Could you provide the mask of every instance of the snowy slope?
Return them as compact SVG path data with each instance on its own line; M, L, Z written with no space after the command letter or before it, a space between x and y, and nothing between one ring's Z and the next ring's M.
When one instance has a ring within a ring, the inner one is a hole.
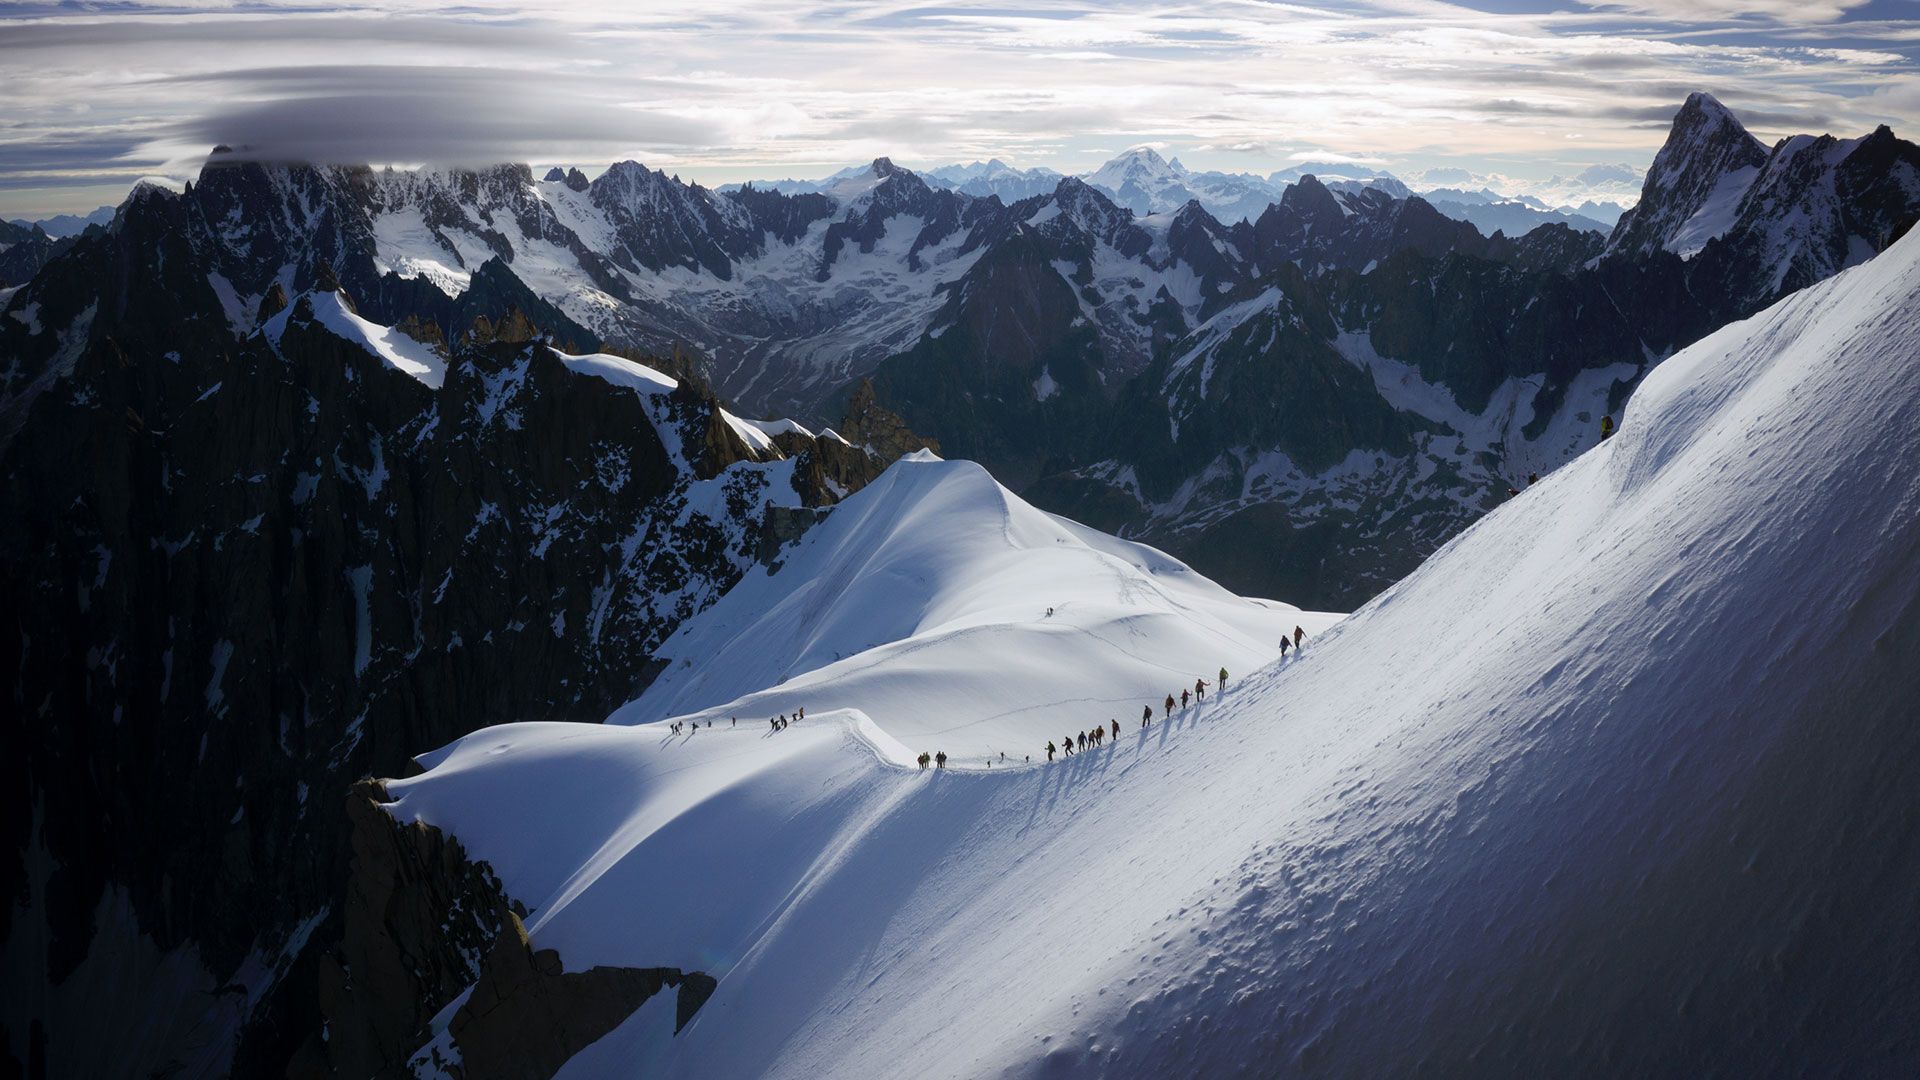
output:
M436 390L443 385L446 375L446 358L428 344L417 341L396 329L361 318L336 291L315 290L304 294L266 322L262 329L268 341L277 347L289 321L297 315L303 300L310 302L313 320L333 334L358 345L390 366Z
M1920 1064L1918 790L1920 731L1912 722L1920 665L1920 428L1920 239L1910 237L1884 255L1685 350L1647 378L1618 435L1486 519L1361 613L1180 720L1053 767L926 776L875 759L855 719L816 715L788 733L719 730L676 741L658 729L527 725L489 729L424 758L426 775L396 784L398 816L450 827L534 909L533 935L574 969L594 963L705 965L719 991L681 1035L644 1010L571 1063L566 1075L1196 1075L1247 1066L1320 1075L1910 1071Z
M1142 705L1214 677L1220 667L1242 672L1274 657L1279 637L1300 625L1315 634L1336 618L1234 596L1168 556L1038 511L1006 490L973 462L943 462L924 451L898 463L809 534L774 573L753 573L712 608L684 625L659 653L670 666L642 697L614 715L615 722L638 723L679 716L727 727L735 716L760 731L775 714L859 710L911 754L944 750L964 765L982 767L990 753L1018 762L1050 740L1116 719L1136 727Z

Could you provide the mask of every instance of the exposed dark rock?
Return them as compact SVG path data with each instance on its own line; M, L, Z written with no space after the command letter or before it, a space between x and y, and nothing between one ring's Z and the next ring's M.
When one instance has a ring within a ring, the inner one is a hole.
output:
M427 1021L479 976L474 963L526 909L507 898L489 866L469 860L459 842L422 823L398 823L382 806L390 800L379 781L365 780L353 784L345 801L352 852L341 943L320 958L318 1003L326 1024L324 1041L316 1030L289 1071L296 1076L374 1076L398 1074L409 1054L426 1040Z
M410 315L395 324L395 329L415 340L435 347L438 352L445 354L448 350L448 343L439 325L418 315Z
M838 431L850 444L871 449L885 464L922 448L940 453L940 444L937 440L916 434L899 415L879 404L872 380L863 378L854 386Z
M520 918L511 915L482 966L471 995L453 1017L449 1029L458 1050L462 1080L546 1080L577 1052L610 1032L655 994L671 988L677 990L676 1033L690 1020L718 984L711 977L674 968L593 967L580 972L565 972L560 956L553 950L534 950Z
M289 299L281 282L274 281L262 298L256 314L256 324L263 325L270 319L288 306Z
M353 851L342 942L320 960L320 1005L326 1028L306 1042L287 1071L292 1078L411 1076L410 1060L440 1054L429 1022L465 991L468 995L446 1026L453 1042L441 1064L455 1062L465 1080L541 1080L554 1074L574 1053L612 1030L654 994L670 987L678 991L676 1031L685 1024L717 985L711 977L670 968L595 968L567 973L557 951L534 949L523 922L527 908L507 896L488 864L469 859L459 841L424 823L400 823L383 807L389 800L380 781L354 783L346 801Z

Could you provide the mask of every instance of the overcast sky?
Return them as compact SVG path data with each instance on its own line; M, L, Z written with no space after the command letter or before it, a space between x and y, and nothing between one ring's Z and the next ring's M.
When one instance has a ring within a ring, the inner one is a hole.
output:
M1359 0L1019 3L858 4L836 0L680 0L669 3L426 4L405 0L343 5L133 1L79 5L0 3L0 217L87 209L117 200L140 175L191 176L212 144L244 144L281 157L344 162L473 164L503 159L597 167L627 157L707 182L820 174L883 154L918 167L997 156L1016 164L1085 172L1128 145L1154 142L1192 167L1264 172L1304 159L1344 154L1403 171L1439 166L1537 178L1616 161L1644 167L1679 102L1694 88L1715 92L1764 140L1802 131L1859 134L1882 122L1911 137L1920 105L1920 0Z

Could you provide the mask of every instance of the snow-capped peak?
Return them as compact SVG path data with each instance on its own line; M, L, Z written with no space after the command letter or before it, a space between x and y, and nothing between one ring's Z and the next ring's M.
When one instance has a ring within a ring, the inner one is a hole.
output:
M1646 254L1663 248L1689 256L1733 226L1741 200L1768 158L1768 150L1747 131L1723 104L1706 92L1694 92L1676 113L1670 133L1647 174L1639 203L1621 221L1609 240L1609 253Z
M1143 145L1131 148L1110 160L1085 178L1088 183L1120 191L1130 184L1149 189L1178 181L1186 171L1175 162L1169 162L1150 146Z

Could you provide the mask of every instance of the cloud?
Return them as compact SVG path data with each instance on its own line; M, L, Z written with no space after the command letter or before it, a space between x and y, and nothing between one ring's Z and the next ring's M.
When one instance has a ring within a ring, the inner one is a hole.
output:
M244 148L255 158L343 163L386 162L479 164L502 160L552 159L589 146L606 157L644 148L683 147L726 143L734 134L710 121L623 103L620 99L636 86L609 87L587 79L545 72L438 66L422 67L329 65L177 76L155 80L161 84L216 83L225 90L217 104L162 131L146 145L151 154L191 152L215 143Z
M1871 0L1590 0L1589 7L1653 16L1671 22L1696 23L1730 20L1758 20L1781 24L1834 22L1844 17L1847 12L1867 5Z
M975 9L903 3L856 7L833 0L708 0L700 5L469 1L447 10L420 0L356 0L335 10L237 0L233 7L126 0L78 14L56 7L0 17L0 188L80 187L160 169L188 174L214 143L250 144L256 153L341 161L472 163L516 158L595 165L630 156L709 181L817 173L882 154L928 163L1002 156L1073 172L1099 165L1110 147L1149 142L1198 169L1281 166L1294 146L1342 146L1355 158L1405 169L1452 164L1483 173L1573 174L1594 163L1648 160L1686 93L1710 88L1766 140L1802 130L1863 131L1880 122L1913 127L1920 22L1847 0L1592 0L1553 12L1491 13L1443 0L1187 0L1176 8L1151 0L1031 0Z

